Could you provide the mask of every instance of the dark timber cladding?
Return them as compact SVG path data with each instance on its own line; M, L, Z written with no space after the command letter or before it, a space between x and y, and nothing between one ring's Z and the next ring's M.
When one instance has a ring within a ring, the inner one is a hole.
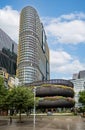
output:
M38 108L55 108L59 107L64 108L62 107L70 108L74 106L75 104L75 102L73 98L74 96L73 83L68 80L60 79L56 79L52 80L42 81L35 82L31 84L28 84L28 86L36 86L36 96L39 97L40 97L39 103L38 104Z

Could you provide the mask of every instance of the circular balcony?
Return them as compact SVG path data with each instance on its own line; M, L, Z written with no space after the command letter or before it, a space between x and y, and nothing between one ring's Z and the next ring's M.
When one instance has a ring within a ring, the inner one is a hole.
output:
M38 87L36 90L36 96L39 97L52 96L57 96L55 95L60 96L69 97L73 97L74 96L74 92L72 88L66 86L58 85L48 84L50 85Z
M57 99L54 99L52 96L50 99L46 99L46 98L39 101L38 106L40 108L59 108L57 107L61 108L65 108L63 107L69 108L73 107L75 103L73 99L69 98L63 98L61 97Z
M60 79L51 79L51 80L37 81L32 83L26 84L24 85L27 86L41 86L43 84L49 84L62 85L67 86L73 88L74 84L73 86L73 83L68 80Z
M74 96L73 83L68 80L58 79L51 79L53 80L40 81L34 82L30 84L26 84L28 85L31 86L36 86L36 97L40 97L40 99L38 103L38 106L36 107L41 108L58 108L56 107L62 108L67 107L65 108L70 108L74 106L75 104L75 102L73 98Z

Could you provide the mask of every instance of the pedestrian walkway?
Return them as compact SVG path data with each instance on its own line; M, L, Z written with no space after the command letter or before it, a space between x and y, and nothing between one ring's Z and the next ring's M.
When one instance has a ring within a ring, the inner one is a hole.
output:
M17 123L17 121L13 119L11 124L9 123L5 125L1 125L0 128L0 130L85 130L85 119L80 117L81 116L46 116L45 118L45 116L41 118L39 117L37 117L36 120L35 129L33 126L33 119L31 118L24 120L23 123Z

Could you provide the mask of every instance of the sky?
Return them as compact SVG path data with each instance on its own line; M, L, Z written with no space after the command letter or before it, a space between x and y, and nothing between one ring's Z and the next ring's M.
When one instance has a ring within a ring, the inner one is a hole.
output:
M19 0L15 1L11 0L0 0L0 28L6 32L16 43L18 43L19 25L19 20L21 9L28 5L34 7L37 11L40 18L44 26L45 31L47 36L47 40L50 52L50 78L53 79L71 79L74 73L77 73L82 70L85 70L85 52L84 54L85 48L85 0Z

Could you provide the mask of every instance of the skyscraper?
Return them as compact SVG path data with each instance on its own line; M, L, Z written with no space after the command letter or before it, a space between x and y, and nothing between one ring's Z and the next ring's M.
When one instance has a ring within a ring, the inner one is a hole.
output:
M40 20L36 10L32 7L30 6L26 6L28 7L23 8L20 15L20 22L19 39L18 51L17 68L17 76L19 79L23 84L30 83L36 81L42 80L46 80L50 78L49 58L49 49L47 44L47 40L44 28L43 29L43 25Z

